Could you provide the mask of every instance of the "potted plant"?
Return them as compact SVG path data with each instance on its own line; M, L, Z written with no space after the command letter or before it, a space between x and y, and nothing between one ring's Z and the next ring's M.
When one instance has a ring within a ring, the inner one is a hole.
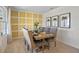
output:
M37 34L39 28L38 28L39 26L39 22L35 22L34 25L34 29Z

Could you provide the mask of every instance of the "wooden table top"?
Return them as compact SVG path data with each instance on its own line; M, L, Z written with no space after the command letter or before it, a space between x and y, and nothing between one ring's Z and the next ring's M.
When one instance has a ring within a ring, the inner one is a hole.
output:
M40 32L39 34L34 36L35 40L39 40L43 39L48 38L51 36L52 37L54 37L54 34L49 33L48 35L46 32Z

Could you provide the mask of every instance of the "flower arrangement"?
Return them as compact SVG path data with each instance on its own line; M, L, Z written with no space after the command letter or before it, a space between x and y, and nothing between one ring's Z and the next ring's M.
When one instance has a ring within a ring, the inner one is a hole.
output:
M39 22L35 22L34 25L35 32L39 32L38 31Z

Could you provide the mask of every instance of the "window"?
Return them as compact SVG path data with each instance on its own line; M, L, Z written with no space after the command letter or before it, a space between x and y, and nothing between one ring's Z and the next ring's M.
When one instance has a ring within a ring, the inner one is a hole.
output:
M7 25L6 18L6 14L3 7L0 7L0 35L3 35L7 33Z

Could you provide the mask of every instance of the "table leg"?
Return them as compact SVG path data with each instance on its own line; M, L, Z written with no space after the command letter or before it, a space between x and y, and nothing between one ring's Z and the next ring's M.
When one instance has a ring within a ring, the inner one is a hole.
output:
M42 49L41 49L44 53L44 43L44 39L42 39L43 41L40 42L42 42L41 44L42 46L41 45Z

